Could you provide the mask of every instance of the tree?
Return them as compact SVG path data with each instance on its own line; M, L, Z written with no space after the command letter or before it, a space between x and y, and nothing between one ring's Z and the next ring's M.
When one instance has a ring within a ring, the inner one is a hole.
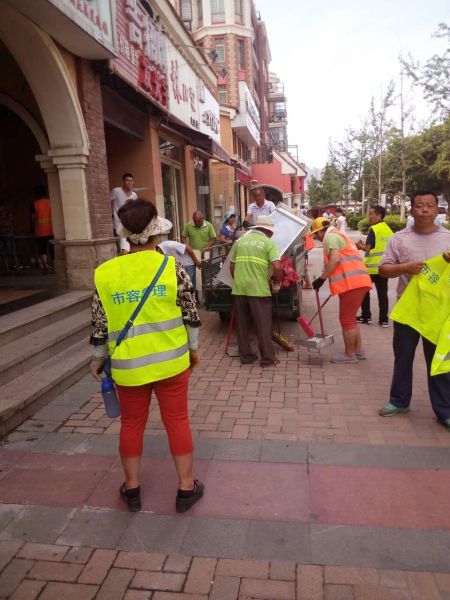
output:
M341 187L339 197L344 198L347 208L352 196L352 192L358 170L359 164L358 150L356 145L357 135L355 131L347 128L345 138L339 142L330 143L330 164L336 170Z
M446 39L448 43L442 55L436 54L432 56L422 65L410 56L408 60L402 60L402 63L407 73L418 87L422 88L424 98L430 102L433 108L433 112L439 116L441 120L445 121L450 115L450 26L444 23L440 23L437 30L433 35L438 38Z
M341 174L337 165L333 162L328 162L324 168L322 175L322 201L326 204L332 204L341 201L343 188L341 178Z
M377 199L380 203L384 188L383 172L385 167L385 151L392 136L393 122L389 115L389 109L393 106L395 87L394 82L390 80L385 95L381 94L379 106L376 106L374 98L372 99L369 111L370 121L370 128L369 132L372 152L372 161L374 168L372 172L372 176L376 183Z
M314 175L311 175L308 183L309 203L310 207L313 208L321 204L322 200L322 188L321 181L317 179Z

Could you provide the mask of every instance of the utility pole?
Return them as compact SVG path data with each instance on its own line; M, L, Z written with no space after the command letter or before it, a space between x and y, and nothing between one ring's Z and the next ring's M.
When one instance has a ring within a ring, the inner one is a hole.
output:
M403 66L400 74L400 108L401 112L400 119L401 152L401 163L402 185L401 197L400 216L401 220L405 220L405 211L406 189L406 168L405 145L405 134L404 130L405 122L404 99L403 76L404 78Z
M362 199L361 214L364 214L365 208L365 180L363 175L362 186Z

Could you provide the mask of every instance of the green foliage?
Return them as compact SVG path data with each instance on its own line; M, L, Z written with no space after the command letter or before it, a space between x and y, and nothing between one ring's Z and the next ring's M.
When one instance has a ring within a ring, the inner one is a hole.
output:
M391 228L394 233L403 229L406 227L406 220L401 220L399 215L389 214L384 219L385 223ZM365 217L360 219L358 226L359 231L367 236L370 226L369 219Z
M450 25L441 22L433 37L447 39L448 44L443 54L439 55L436 54L431 57L422 65L414 60L410 57L408 61L402 60L403 65L406 69L407 74L422 91L425 99L429 101L433 107L435 114L439 114L444 120L450 115Z
M362 219L362 215L358 214L351 213L347 213L346 215L347 223L348 227L354 230L357 230L359 221Z
M369 231L370 225L369 221L367 217L364 217L359 220L358 225L357 227L360 232L366 235L367 235L368 231Z
M313 208L321 204L322 198L322 187L321 183L317 178L312 175L308 183L309 203L310 207Z
M342 186L338 169L336 165L332 162L328 162L325 167L322 173L322 199L324 204L333 204L341 200L342 196Z
M448 223L443 223L443 226L446 228L450 230L450 221L446 222Z
M399 215L390 214L386 216L384 220L387 225L391 228L394 233L403 229L406 227L406 219L402 220Z

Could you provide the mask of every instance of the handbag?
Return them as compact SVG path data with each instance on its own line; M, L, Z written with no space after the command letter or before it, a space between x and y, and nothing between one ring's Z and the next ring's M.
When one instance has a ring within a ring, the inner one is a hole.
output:
M144 305L154 288L166 266L168 261L168 256L165 256L158 270L150 284L146 289L138 305L127 322L117 339L114 351L117 349L124 339ZM111 356L108 356L105 362L103 369L106 376L112 379L111 372Z

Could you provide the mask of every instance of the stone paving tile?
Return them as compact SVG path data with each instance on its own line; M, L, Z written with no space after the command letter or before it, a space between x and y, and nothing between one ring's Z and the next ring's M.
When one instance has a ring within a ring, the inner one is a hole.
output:
M139 513L133 517L128 527L121 537L118 547L123 550L141 552L163 552L169 554L180 552L181 545L189 525L190 517L177 517L147 514L148 513Z
M93 547L99 546L105 548L116 548L119 541L122 535L128 526L132 518L131 514L114 511L101 510L81 509L76 514L61 534L57 543L68 545L81 545Z
M245 558L254 559L271 559L275 557L279 560L293 560L297 562L304 562L308 563L310 560L310 533L309 526L301 523L253 521L251 520L245 550Z
M243 521L236 519L221 519L193 518L190 522L180 550L184 554L210 557L225 558L243 558L244 554L245 544L249 525L248 521Z
M60 508L56 507L52 508L33 506L23 508L10 524L0 533L0 538L5 539L20 539L24 541L48 544L53 544L66 526L75 512L74 509Z
M148 600L158 598L165 600L265 600L324 600L328 599L369 600L447 600L450 589L450 574L440 572L389 570L343 566L322 566L286 561L250 560L234 560L182 555L170 556L152 553L132 553L96 548L87 565L67 563L67 557L79 552L81 548L61 546L61 550L55 550L52 562L20 558L26 547L30 551L47 553L50 547L29 544L21 548L20 541L9 542L12 553L8 563L0 567L0 597L12 600L32 600L38 597L47 600L89 600L95 597L101 600ZM176 569L166 568L172 564Z

